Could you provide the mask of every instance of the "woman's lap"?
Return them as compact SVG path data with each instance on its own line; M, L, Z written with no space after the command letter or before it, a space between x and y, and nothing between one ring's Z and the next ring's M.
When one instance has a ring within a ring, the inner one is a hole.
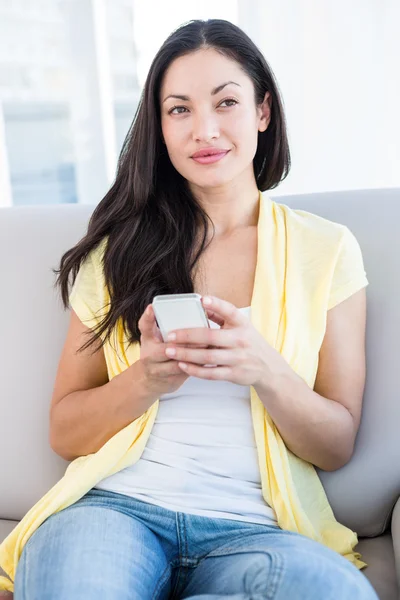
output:
M211 519L169 511L117 495L97 493L50 517L32 536L25 547L17 571L15 585L15 600L91 599L100 597L104 600L161 600L200 597L204 600L222 598L227 595L234 600L267 599L315 600L332 598L374 600L378 599L367 579L355 566L335 552L303 536L275 528L221 519ZM184 548L179 541L184 537Z
M32 536L23 551L16 575L14 593L14 600L77 600L81 599L124 600L144 600L156 598L168 598L170 575L170 568L160 543L155 534L141 522L121 512L106 507L76 506L52 515Z

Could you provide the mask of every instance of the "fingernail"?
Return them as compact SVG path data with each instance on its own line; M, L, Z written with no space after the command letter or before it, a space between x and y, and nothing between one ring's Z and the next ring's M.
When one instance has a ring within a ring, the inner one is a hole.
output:
M207 305L211 305L212 301L211 298L207 297L204 297L203 299L203 303Z
M169 333L167 337L167 340L170 341L174 341L176 338L176 334L174 333Z

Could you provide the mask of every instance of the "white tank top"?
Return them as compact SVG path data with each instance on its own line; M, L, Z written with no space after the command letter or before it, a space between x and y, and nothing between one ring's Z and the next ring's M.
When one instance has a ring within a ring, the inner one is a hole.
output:
M250 386L243 386L224 381L212 381L189 377L175 393L161 395L158 413L148 441L141 458L134 464L98 483L95 488L116 492L175 511L215 518L222 518L277 525L276 512L262 498L260 475L250 407ZM250 307L239 309L250 315ZM220 328L217 324L210 322L211 328Z

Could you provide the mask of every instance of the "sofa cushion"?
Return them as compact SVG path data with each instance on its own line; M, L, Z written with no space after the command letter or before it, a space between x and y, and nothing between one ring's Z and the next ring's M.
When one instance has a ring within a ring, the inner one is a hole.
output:
M369 580L376 591L380 600L398 600L398 589L392 537L389 533L373 538L360 538L359 543L356 548L361 554L368 567L361 571Z

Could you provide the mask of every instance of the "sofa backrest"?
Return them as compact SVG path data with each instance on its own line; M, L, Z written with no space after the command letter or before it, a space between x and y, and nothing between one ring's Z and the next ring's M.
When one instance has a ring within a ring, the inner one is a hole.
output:
M1 283L0 306L0 420L1 426L0 449L0 518L18 520L63 476L67 463L51 450L49 443L49 409L57 367L69 323L69 311L64 312L58 291L54 290L55 276L51 269L58 268L61 255L78 242L85 233L87 224L94 207L90 205L64 205L50 206L37 206L0 208L0 273Z
M67 464L52 451L49 444L49 408L57 367L69 321L69 312L63 310L58 290L54 289L55 276L51 268L58 268L61 255L78 242L85 233L87 224L94 207L86 205L60 205L50 206L0 208L0 273L1 277L0 324L1 337L0 352L0 456L0 518L19 520L40 497L63 475ZM400 277L400 252L396 252L399 232L397 218L400 214L400 190L370 190L281 197L276 199L295 208L304 209L349 226L360 242L369 279L367 345L368 373L362 420L353 458L348 465L333 473L318 471L336 517L362 536L374 536L383 532L387 526L393 505L400 493L400 407L397 375L400 352L398 340L400 329Z
M362 249L369 285L367 289L367 376L362 418L353 457L345 467L334 472L318 471L336 517L339 521L357 531L360 536L377 536L389 526L392 509L400 494L400 393L398 376L400 372L400 271L400 189L375 190L335 192L282 197L278 200L294 208L306 210L348 226L356 236Z

